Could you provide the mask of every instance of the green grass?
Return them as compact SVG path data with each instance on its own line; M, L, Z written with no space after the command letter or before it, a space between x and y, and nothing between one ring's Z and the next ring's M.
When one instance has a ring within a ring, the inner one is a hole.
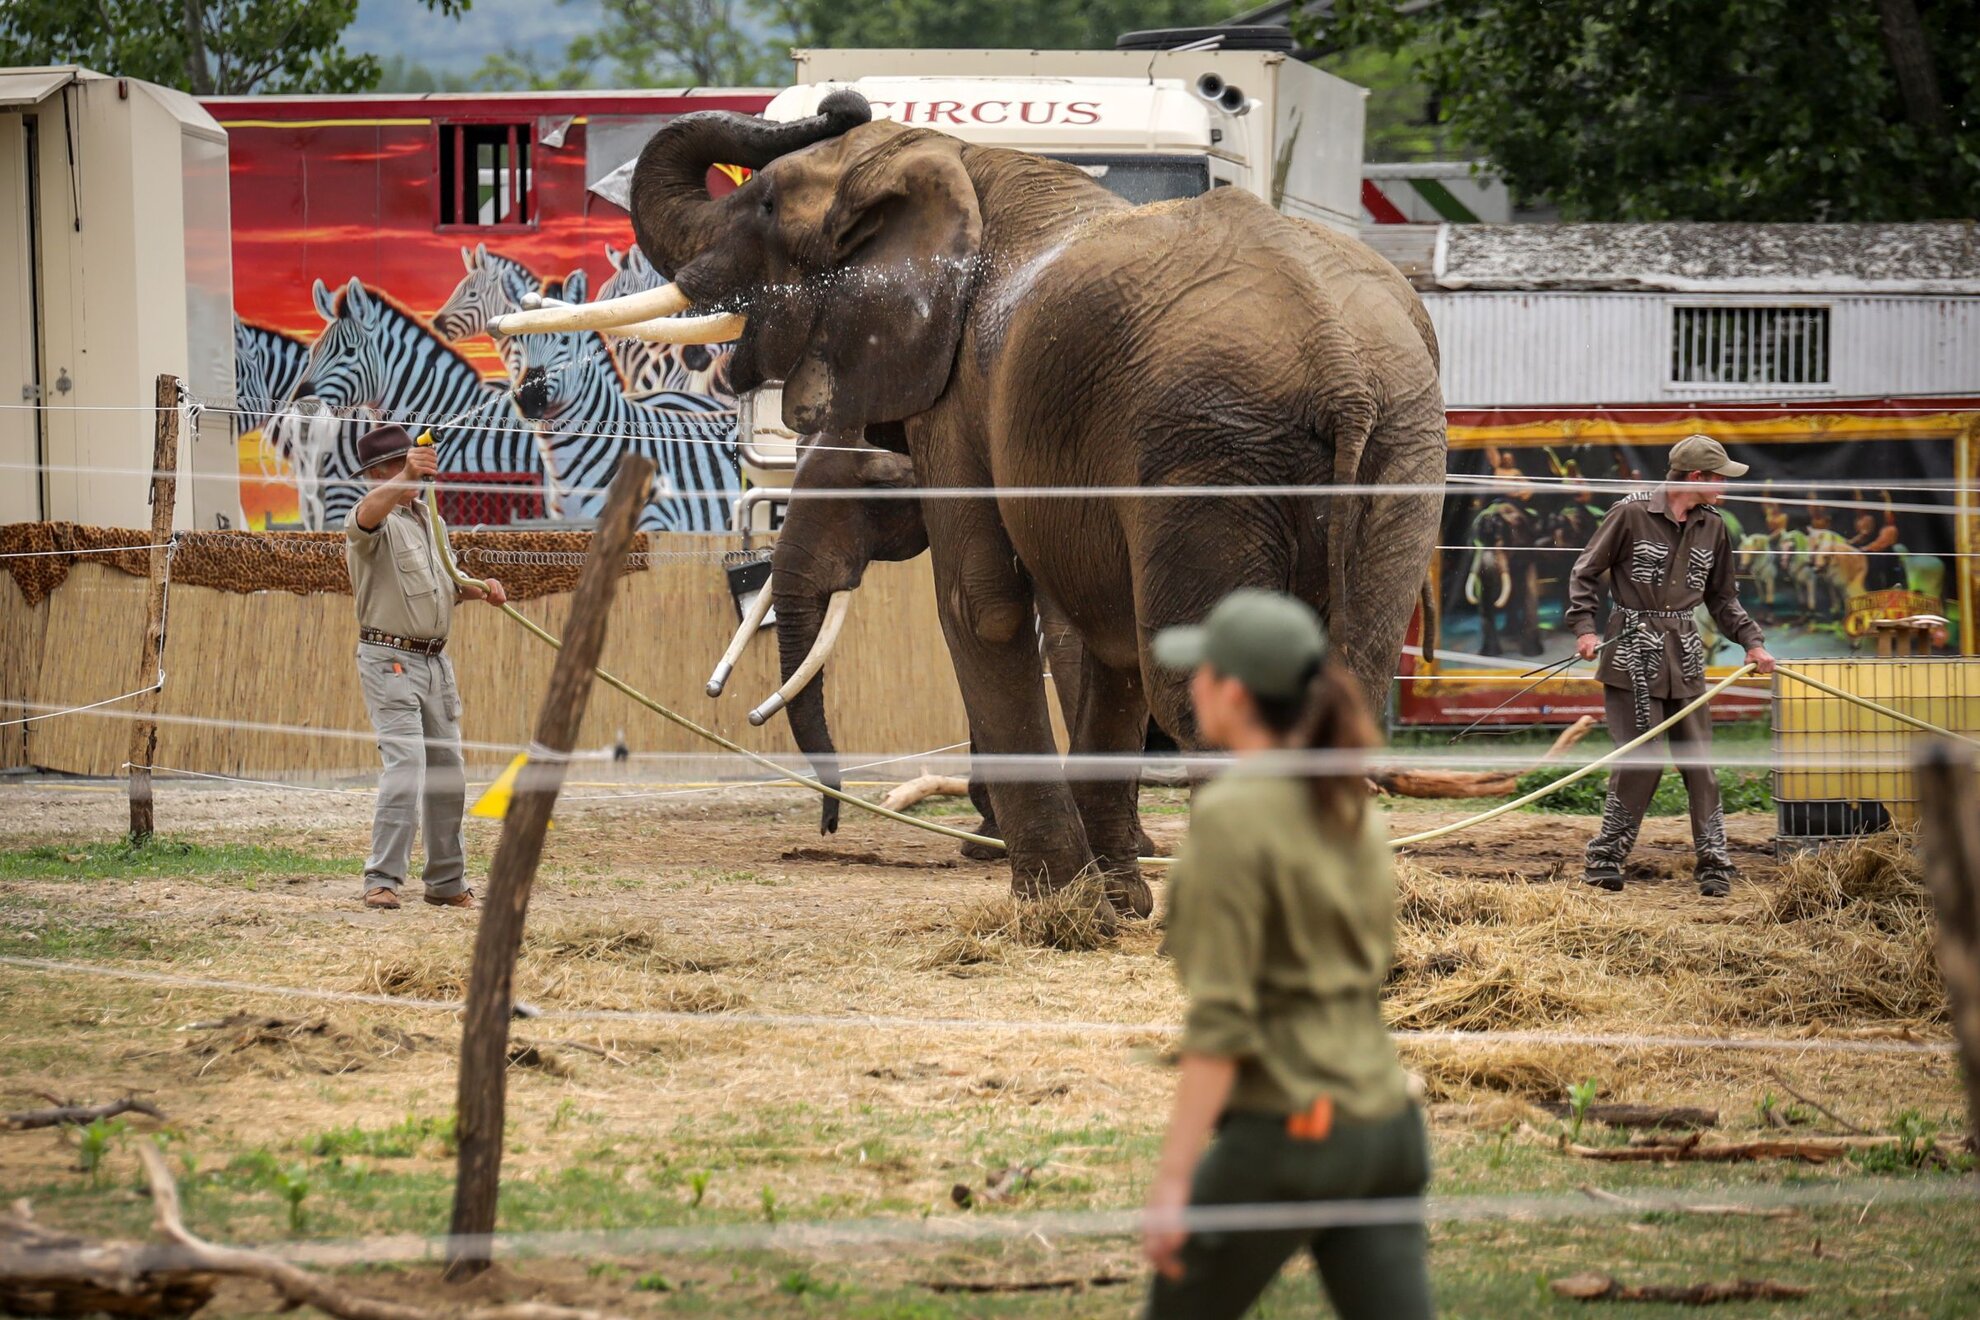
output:
M350 858L325 858L294 850L239 844L202 844L174 838L158 837L136 846L127 841L49 845L0 851L0 880L160 878L180 876L249 877L267 873L317 872L352 869Z
M1770 772L1763 770L1721 769L1716 772L1726 813L1753 812L1771 813L1774 809ZM1600 815L1608 783L1608 771L1597 771L1522 809L1545 813ZM1648 815L1659 816L1685 815L1688 810L1688 801L1682 780L1675 770L1665 770L1650 804ZM1570 774L1572 767L1546 767L1519 777L1518 792L1524 794L1556 782Z
M800 1105L754 1110L725 1120L625 1127L568 1151L558 1163L505 1175L500 1220L505 1231L763 1224L772 1185L776 1220L993 1216L1039 1210L1111 1208L1134 1204L1157 1151L1159 1114L1133 1125L1031 1122L1008 1106L988 1103L932 1114L889 1111L827 1115ZM1870 1192L1858 1203L1801 1209L1788 1219L1728 1219L1666 1211L1579 1215L1543 1221L1448 1223L1432 1227L1430 1263L1442 1316L1591 1315L1547 1290L1547 1280L1594 1269L1632 1284L1762 1277L1815 1289L1800 1303L1739 1305L1742 1317L1820 1314L1962 1316L1980 1309L1980 1207L1971 1201L1908 1203ZM618 1290L628 1314L650 1307L707 1315L906 1317L1099 1317L1132 1313L1144 1292L1131 1239L1056 1238L1050 1250L1028 1241L952 1243L912 1255L878 1244L854 1255L742 1249L590 1260L592 1283ZM435 1119L415 1118L379 1129L342 1129L303 1140L304 1153L262 1146L207 1153L195 1166L176 1142L167 1157L180 1172L193 1229L217 1241L250 1242L445 1231L454 1183ZM1952 1176L1895 1160L1818 1170L1776 1163L1735 1166L1590 1165L1528 1139L1501 1143L1489 1132L1444 1131L1438 1136L1434 1190L1443 1195L1525 1192L1572 1194L1585 1183L1625 1196L1655 1189L1705 1201L1733 1200L1743 1190L1825 1185L1869 1175L1877 1186L1952 1185ZM111 1151L100 1186L80 1172L41 1176L38 1185L0 1176L0 1196L30 1196L45 1221L134 1237L146 1236L148 1213L128 1148ZM1034 1279L1078 1275L1088 1268L1129 1271L1133 1283L1087 1291L975 1296L934 1293L920 1281L944 1278ZM939 1195L953 1181L981 1188L987 1170L1036 1162L1040 1171L1003 1204L962 1212ZM1298 1266L1274 1286L1256 1315L1281 1318L1316 1314L1312 1272ZM1895 1114L1888 1126L1921 1133L1946 1123ZM388 1290L394 1266L353 1282L374 1291ZM1630 1317L1687 1315L1677 1307L1630 1306ZM540 1126L512 1127L515 1142L541 1140ZM705 1195L697 1204L690 1187L703 1174ZM306 1188L292 1220L289 1195ZM849 1185L844 1170L871 1171Z

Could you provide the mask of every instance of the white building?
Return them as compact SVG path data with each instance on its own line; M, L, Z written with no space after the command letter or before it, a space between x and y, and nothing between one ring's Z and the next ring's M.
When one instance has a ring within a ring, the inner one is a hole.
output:
M1968 222L1880 225L1724 224L1366 225L1362 235L1399 265L1419 289L1441 337L1446 404L1453 409L1578 404L1588 406L1980 395L1980 229Z

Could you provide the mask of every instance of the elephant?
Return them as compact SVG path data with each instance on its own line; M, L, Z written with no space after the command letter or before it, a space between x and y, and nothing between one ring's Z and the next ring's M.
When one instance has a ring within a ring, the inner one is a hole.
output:
M826 709L824 665L829 658L845 613L869 563L910 561L927 550L929 542L920 501L898 494L915 488L911 459L849 436L807 438L801 445L787 510L772 553L772 574L764 596L774 608L782 685L778 696L757 709L782 707L797 747L809 757L815 778L835 789L842 785ZM1048 607L1041 616L1038 632L1064 703L1071 703L1085 668L1078 638ZM746 618L708 685L710 695L719 695L742 649L761 626L762 614ZM971 773L968 796L983 818L973 833L1001 838L988 788L981 776ZM821 799L820 834L837 832L841 803L830 796ZM962 854L977 860L1001 860L1004 849L965 841ZM803 498L812 491L889 491L871 498ZM1137 843L1145 856L1153 847L1143 830Z
M657 130L633 167L629 203L637 243L675 283L574 318L554 308L500 318L503 334L617 323L635 334L738 343L729 370L738 391L782 380L783 421L795 434L853 433L911 458L926 501L943 491L941 516L926 519L942 624L980 751L1048 756L1054 746L1032 620L1041 598L1061 613L1081 641L1087 666L1069 723L1075 751L1130 755L1142 749L1147 712L1185 749L1199 746L1185 676L1156 666L1149 648L1158 629L1200 620L1222 597L1243 586L1292 591L1323 613L1340 659L1380 708L1435 541L1447 452L1435 333L1416 293L1392 265L1356 239L1281 213L1236 187L1134 208L1073 165L873 118L856 91L834 89L810 118L781 123L721 110L683 115ZM1097 870L1114 911L1145 915L1153 902L1137 866L1131 782L1051 777L989 786L1018 895L1039 895ZM717 162L753 171L736 191L711 199L704 178ZM1377 486L1328 500L1305 487Z
M1475 516L1472 527L1473 564L1465 585L1465 599L1477 607L1480 625L1480 653L1491 655L1504 653L1498 620L1499 610L1506 611L1506 629L1523 655L1536 656L1544 651L1539 632L1539 589L1537 556L1529 552L1541 542L1541 520L1533 509L1507 498L1492 501Z

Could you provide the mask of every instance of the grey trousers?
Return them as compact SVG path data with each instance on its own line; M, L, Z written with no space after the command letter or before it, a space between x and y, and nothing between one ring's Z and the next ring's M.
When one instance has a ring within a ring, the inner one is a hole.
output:
M1709 705L1694 712L1659 737L1622 759L1621 767L1611 772L1600 828L1586 848L1585 861L1589 876L1618 876L1636 842L1644 816L1663 773L1664 743L1693 762L1679 767L1687 793L1698 878L1733 875L1718 782L1706 758L1711 746L1711 715ZM1630 689L1604 686L1606 724L1612 739L1619 746L1642 733ZM1652 724L1663 721L1690 700L1651 698L1649 702Z
M444 654L429 657L362 642L356 651L362 690L382 759L370 854L366 861L362 889L399 889L407 877L416 830L423 824L426 855L422 878L427 895L438 898L459 894L465 887L463 822L465 783L459 725L461 703L451 662Z

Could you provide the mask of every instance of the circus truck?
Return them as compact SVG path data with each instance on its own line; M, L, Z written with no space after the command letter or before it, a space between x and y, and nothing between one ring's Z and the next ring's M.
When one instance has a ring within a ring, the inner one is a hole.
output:
M1285 29L1226 29L1223 45L1205 45L1201 30L1128 34L1114 51L851 49L793 51L798 81L775 96L763 114L782 122L810 116L829 92L847 86L865 95L877 117L944 132L974 143L1028 151L1073 164L1136 205L1186 197L1229 186L1249 191L1282 212L1356 234L1360 223L1364 90L1293 58ZM743 526L755 531L777 526L797 440L782 424L780 391L774 383L738 399L745 482Z

